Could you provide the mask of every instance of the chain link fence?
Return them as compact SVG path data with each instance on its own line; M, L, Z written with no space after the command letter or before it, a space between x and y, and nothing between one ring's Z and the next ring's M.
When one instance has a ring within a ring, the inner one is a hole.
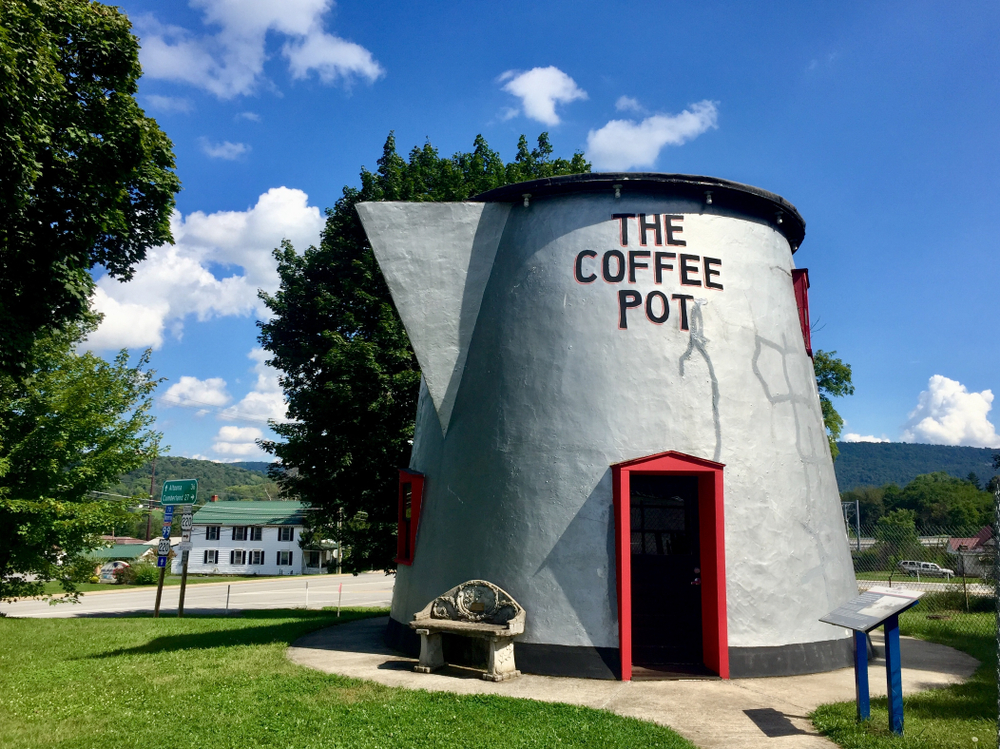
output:
M992 637L997 632L995 587L996 541L992 526L972 527L924 526L918 530L913 524L894 525L884 522L868 526L851 522L848 533L855 573L861 592L876 586L905 588L924 592L919 604L904 616L905 620L921 620L921 629L936 628L935 623L953 632Z

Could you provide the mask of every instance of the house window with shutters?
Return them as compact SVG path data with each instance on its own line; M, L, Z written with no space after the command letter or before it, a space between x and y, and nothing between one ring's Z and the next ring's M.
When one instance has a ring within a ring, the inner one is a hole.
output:
M290 527L280 527L278 530L278 540L281 542L289 542L294 540L294 528Z
M249 536L248 540L253 541L262 541L262 527L259 526L249 527Z
M230 565L246 565L246 551L241 549L235 549L230 551Z
M210 541L215 540L219 540L220 536L220 526L206 526L206 540Z
M232 529L232 540L237 541L246 541L248 528L245 526L234 526Z
M218 563L218 550L204 550L204 564L208 565L209 564L213 565Z

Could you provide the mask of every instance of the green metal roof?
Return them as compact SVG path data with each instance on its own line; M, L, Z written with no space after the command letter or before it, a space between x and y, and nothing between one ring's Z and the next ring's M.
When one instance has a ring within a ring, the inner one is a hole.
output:
M239 526L248 525L305 525L305 504L298 501L220 501L206 504L195 511L193 520L194 524L207 525Z
M144 553L155 547L151 547L145 544L117 544L113 546L95 549L88 553L87 556L97 559L120 560L125 560L136 559Z

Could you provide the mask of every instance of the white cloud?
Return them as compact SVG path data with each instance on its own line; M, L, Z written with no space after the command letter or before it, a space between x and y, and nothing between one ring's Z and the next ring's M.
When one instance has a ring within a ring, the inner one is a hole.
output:
M194 406L203 405L219 407L224 406L230 402L232 398L226 389L227 382L221 378L210 378L202 380L192 376L182 376L177 383L171 385L161 397L164 406ZM205 411L201 410L198 415L203 415Z
M843 435L843 441L850 443L859 443L863 442L868 443L888 443L892 440L886 437L876 437L872 435L862 435L855 433L848 433Z
M211 214L196 212L184 217L175 212L171 222L175 244L152 248L129 283L121 283L105 276L98 280L93 307L105 315L102 324L86 343L90 349L114 349L122 347L161 347L166 329L179 338L186 320L191 315L202 321L221 316L267 315L267 311L257 297L258 288L273 294L279 283L272 251L286 238L301 250L317 241L324 222L318 207L308 205L308 196L300 190L279 187L262 194L255 205L245 211L224 211ZM232 273L218 279L209 268L220 274L232 268Z
M261 116L255 112L249 111L245 111L237 114L236 117L238 119L244 119L256 123L261 121Z
M193 109L193 104L190 100L185 98L156 95L145 95L144 100L149 108L155 111L167 113L190 113Z
M283 0L279 3L272 0L191 0L191 5L202 9L204 25L218 28L217 34L197 35L182 27L164 25L148 15L134 18L141 40L140 60L146 77L181 82L202 88L225 100L253 92L264 77L264 64L267 58L266 40L269 33L286 36L283 54L288 60L291 73L295 78L307 77L314 69L325 83L338 80L350 81L356 77L372 82L384 75L384 70L365 48L325 32L323 18L333 5L332 0Z
M588 133L586 154L597 169L624 170L639 166L653 166L662 148L668 145L680 145L717 126L718 111L715 103L706 100L695 104L677 115L656 114L637 122L630 120L612 120L598 130L592 130Z
M617 111L633 111L639 113L645 113L645 109L636 98L630 97L623 95L616 102L615 106Z
M984 447L1000 447L1000 438L995 427L988 419L994 397L991 390L970 393L963 384L940 375L933 375L928 382L928 389L920 393L917 406L909 415L902 437L902 441L936 444Z
M282 50L284 55L289 61L289 67L293 78L300 79L308 77L311 71L315 70L323 83L332 83L342 78L348 84L354 74L373 82L384 74L384 69L374 59L369 51L359 45L326 33L317 28L312 30L303 38L295 42L288 42Z
M212 446L212 450L218 454L243 457L259 453L260 449L254 440L263 438L263 433L260 429L252 427L241 427L229 425L221 427Z
M502 89L520 98L525 115L544 124L552 126L559 124L560 119L555 110L556 103L566 104L578 99L588 99L587 93L578 87L572 78L554 66L543 68L537 67L525 72L507 71L499 77L499 82L508 81Z
M250 147L243 143L234 143L227 141L220 143L214 143L205 138L201 138L200 143L202 151L211 158L217 158L227 160L235 160L250 151Z
M219 418L225 420L239 420L237 419L288 421L286 414L286 402L278 381L278 371L266 364L267 353L261 348L254 348L247 356L255 362L253 369L257 376L254 388L238 403L220 413Z

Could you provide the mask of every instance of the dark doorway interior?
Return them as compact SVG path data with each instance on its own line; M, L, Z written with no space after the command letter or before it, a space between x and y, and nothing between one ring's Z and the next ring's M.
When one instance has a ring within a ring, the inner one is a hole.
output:
M638 676L645 670L664 673L697 674L703 670L702 624L698 505L698 477L679 475L646 475L633 473L630 478L632 658Z

